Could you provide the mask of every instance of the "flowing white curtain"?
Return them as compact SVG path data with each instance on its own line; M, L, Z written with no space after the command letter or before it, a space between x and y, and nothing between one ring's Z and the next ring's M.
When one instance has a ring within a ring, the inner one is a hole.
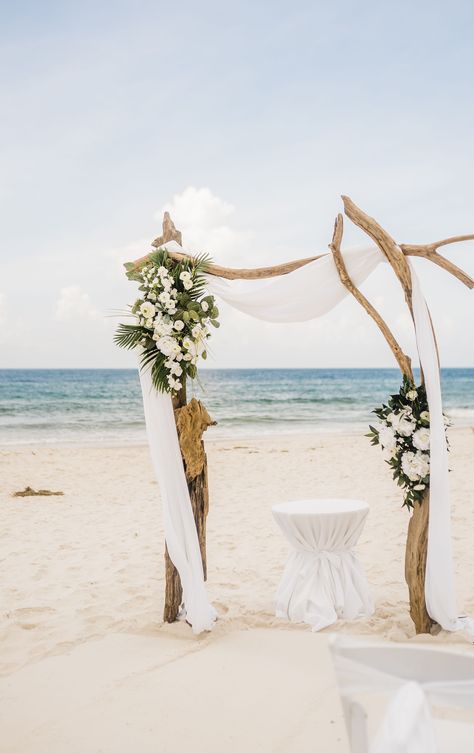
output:
M183 598L188 619L195 632L211 629L215 614L206 594L198 541L178 443L170 397L152 391L149 371L141 375L146 420L152 458L163 498L166 540L171 558L180 573L183 586ZM426 592L429 615L448 631L465 627L458 619L455 599L449 523L450 509L445 440L436 352L426 305L413 269L413 301L420 361L425 376L431 420L431 451L430 516ZM237 309L257 318L274 322L294 322L314 319L333 309L348 293L341 282L331 254L326 255L286 275L263 280L242 280L230 281L207 275L207 290ZM385 258L376 246L345 250L343 255L349 276L358 287ZM173 242L165 245L170 250L184 250Z
M150 369L140 370L140 376L147 432L153 465L160 489L162 501L165 537L170 558L180 574L187 619L196 634L211 629L217 614L210 603L205 589L200 548L180 450L171 398L169 394L157 392L152 383Z
M456 603L452 550L448 454L443 414L437 350L429 311L421 290L420 282L411 264L412 296L417 345L421 366L423 371L430 416L430 504L428 530L428 540L425 585L425 596L428 614L445 629L449 631L465 629L474 636L474 620L467 618L459 618Z

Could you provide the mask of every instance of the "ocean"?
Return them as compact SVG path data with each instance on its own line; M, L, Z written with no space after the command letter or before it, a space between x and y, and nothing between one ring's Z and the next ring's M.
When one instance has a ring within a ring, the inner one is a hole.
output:
M365 430L371 418L371 411L400 386L400 375L397 369L201 369L200 384L189 385L188 393L202 399L218 425L207 432L207 439L257 436L272 434L336 432ZM142 443L146 440L138 372L133 369L12 370L0 370L0 445L105 443L110 444ZM445 410L456 426L474 425L474 369L443 369L442 384Z

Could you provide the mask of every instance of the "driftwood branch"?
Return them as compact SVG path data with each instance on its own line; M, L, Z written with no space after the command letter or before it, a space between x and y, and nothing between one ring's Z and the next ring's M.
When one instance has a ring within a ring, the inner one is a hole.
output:
M164 244L173 240L177 242L181 247L182 243L182 236L181 232L177 230L170 216L169 212L164 212L162 227L163 233L150 244L155 247L158 248Z
M383 319L374 307L354 284L348 274L341 252L341 245L343 233L343 217L339 213L335 222L333 237L330 246L334 260L341 282L363 307L379 328L387 342L403 374L413 381L413 375L410 358L403 352L389 328Z
M436 251L438 247L452 243L474 239L474 235L457 236L433 243L424 245L400 244L398 247L394 240L373 220L356 208L358 213L360 221L356 223L365 230L373 222L377 227L368 233L377 243L377 237L384 238L385 245L395 249L394 253L398 261L400 256L415 256L424 258L438 265L453 275L470 289L474 288L474 280L465 272ZM233 268L214 264L210 264L207 270L209 274L227 279L263 279L288 274L326 255L322 254L267 267L255 268ZM163 222L163 234L154 240L151 245L158 248L173 240L181 245L181 234L175 227L167 211L165 212ZM150 253L127 265L127 271L136 271L149 261ZM193 258L190 255L175 251L169 251L169 256L177 261ZM345 196L345 201L350 212L355 205ZM366 219L363 225L360 214ZM401 255L398 250L403 251ZM351 219L351 215L346 212ZM383 253L387 255L382 248Z
M411 275L408 263L403 253L395 241L379 223L364 212L347 196L342 196L345 213L351 221L366 232L376 243L391 265L404 290L406 302L412 315L412 288Z
M261 279L284 275L294 271L299 268L326 255L325 253L320 255L292 261L269 267L255 268L233 268L221 266L213 263L208 265L207 272L210 274L227 279ZM192 259L193 257L187 254L175 251L168 251L169 256L176 261L180 261ZM133 262L133 266L127 271L137 270L148 261L150 254L148 254ZM160 245L164 245L167 241L160 243Z
M422 257L436 264L454 276L470 289L474 289L474 281L469 275L456 265L437 252L437 248L446 245L469 240L474 240L474 234L468 235L456 236L430 244L421 245L405 244L400 244L400 248L405 255L410 256Z

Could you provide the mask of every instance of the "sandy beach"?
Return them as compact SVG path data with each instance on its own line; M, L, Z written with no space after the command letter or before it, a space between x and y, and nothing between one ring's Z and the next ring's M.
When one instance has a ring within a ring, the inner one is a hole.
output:
M122 640L138 646L136 654L160 684L159 664L164 669L178 654L188 680L206 673L206 660L196 661L196 654L209 654L208 672L213 673L251 631L255 641L281 661L282 651L301 659L311 644L329 666L324 636L333 629L396 641L415 640L456 645L460 649L471 650L468 638L458 633L416 638L408 612L407 591L404 581L404 547L408 515L381 455L364 436L331 434L207 442L211 500L208 522L208 588L219 615L214 632L196 638L185 624L162 625L163 587L163 535L159 493L146 446L116 447L29 447L0 449L1 553L2 566L1 625L1 693L9 699L8 733L0 744L0 751L64 751L65 735L54 737L43 716L44 745L33 744L40 719L26 706L32 686L50 676L52 685L73 667L87 666L106 682L107 674L97 657L108 655L118 686L128 685L120 674L120 658L128 655ZM357 550L375 597L376 610L372 619L340 623L316 636L305 625L290 625L273 617L273 596L285 562L287 545L271 516L271 505L280 501L324 496L366 499L371 510ZM472 503L474 434L469 428L450 431L450 453L454 549L459 606L463 613L474 614L472 531L474 527L474 509ZM335 691L332 723L338 731L328 750L346 750L341 716ZM28 486L64 492L64 496L13 498L12 493ZM307 731L281 750L311 751L311 723ZM77 750L123 750L110 742L96 748L83 743ZM22 723L14 716L20 697L26 697ZM236 676L234 690L238 694L244 680ZM312 682L312 671L306 663L305 682ZM131 660L128 677L137 677ZM204 749L214 750L207 739Z

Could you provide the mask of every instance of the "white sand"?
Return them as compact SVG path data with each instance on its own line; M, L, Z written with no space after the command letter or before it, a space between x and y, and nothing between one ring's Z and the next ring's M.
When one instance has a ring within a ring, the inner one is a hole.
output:
M342 714L330 657L324 637L283 630L277 631L256 629L244 632L237 631L212 641L194 641L193 646L176 640L146 636L116 635L78 647L69 655L47 658L4 679L2 688L5 698L0 708L1 752L6 753L161 753L207 753L211 751L233 753L311 753L315 750L348 753ZM324 740L324 747L314 747L317 739Z
M146 447L116 448L28 448L0 450L0 541L2 577L0 638L1 672L15 682L17 700L28 690L33 665L45 657L62 656L64 673L80 666L79 649L91 668L91 687L107 674L98 666L96 679L92 657L98 645L113 646L114 634L127 633L126 639L143 637L139 654L147 663L156 646L156 667L177 654L192 676L196 651L203 649L201 671L205 673L205 655L220 646L231 655L241 629L272 628L271 634L291 635L306 650L313 636L307 627L284 624L273 617L273 596L285 562L287 546L271 515L271 505L276 501L323 496L365 498L372 508L357 550L375 595L376 612L372 619L338 624L335 629L401 641L413 639L414 631L409 615L403 573L407 512L400 508L401 498L378 448L373 448L363 436L320 436L208 442L211 503L208 527L209 591L220 618L213 633L197 640L185 624L162 625L163 583L163 538L159 495ZM474 577L473 433L469 430L451 430L451 482L453 501L453 536L459 604L462 610L474 615ZM28 486L65 491L64 497L11 498L11 492ZM456 643L469 649L469 642L463 635L442 633L436 637L426 636L415 640ZM0 750L31 750L10 725L8 747ZM32 730L34 712L24 700L23 713ZM59 737L58 747L44 745L44 750L65 752ZM48 677L48 660L40 662L42 678ZM313 750L308 741L295 750ZM216 741L215 750L235 750L221 745ZM288 730L298 720L290 714ZM215 673L219 660L210 662ZM73 721L80 726L80 714Z

